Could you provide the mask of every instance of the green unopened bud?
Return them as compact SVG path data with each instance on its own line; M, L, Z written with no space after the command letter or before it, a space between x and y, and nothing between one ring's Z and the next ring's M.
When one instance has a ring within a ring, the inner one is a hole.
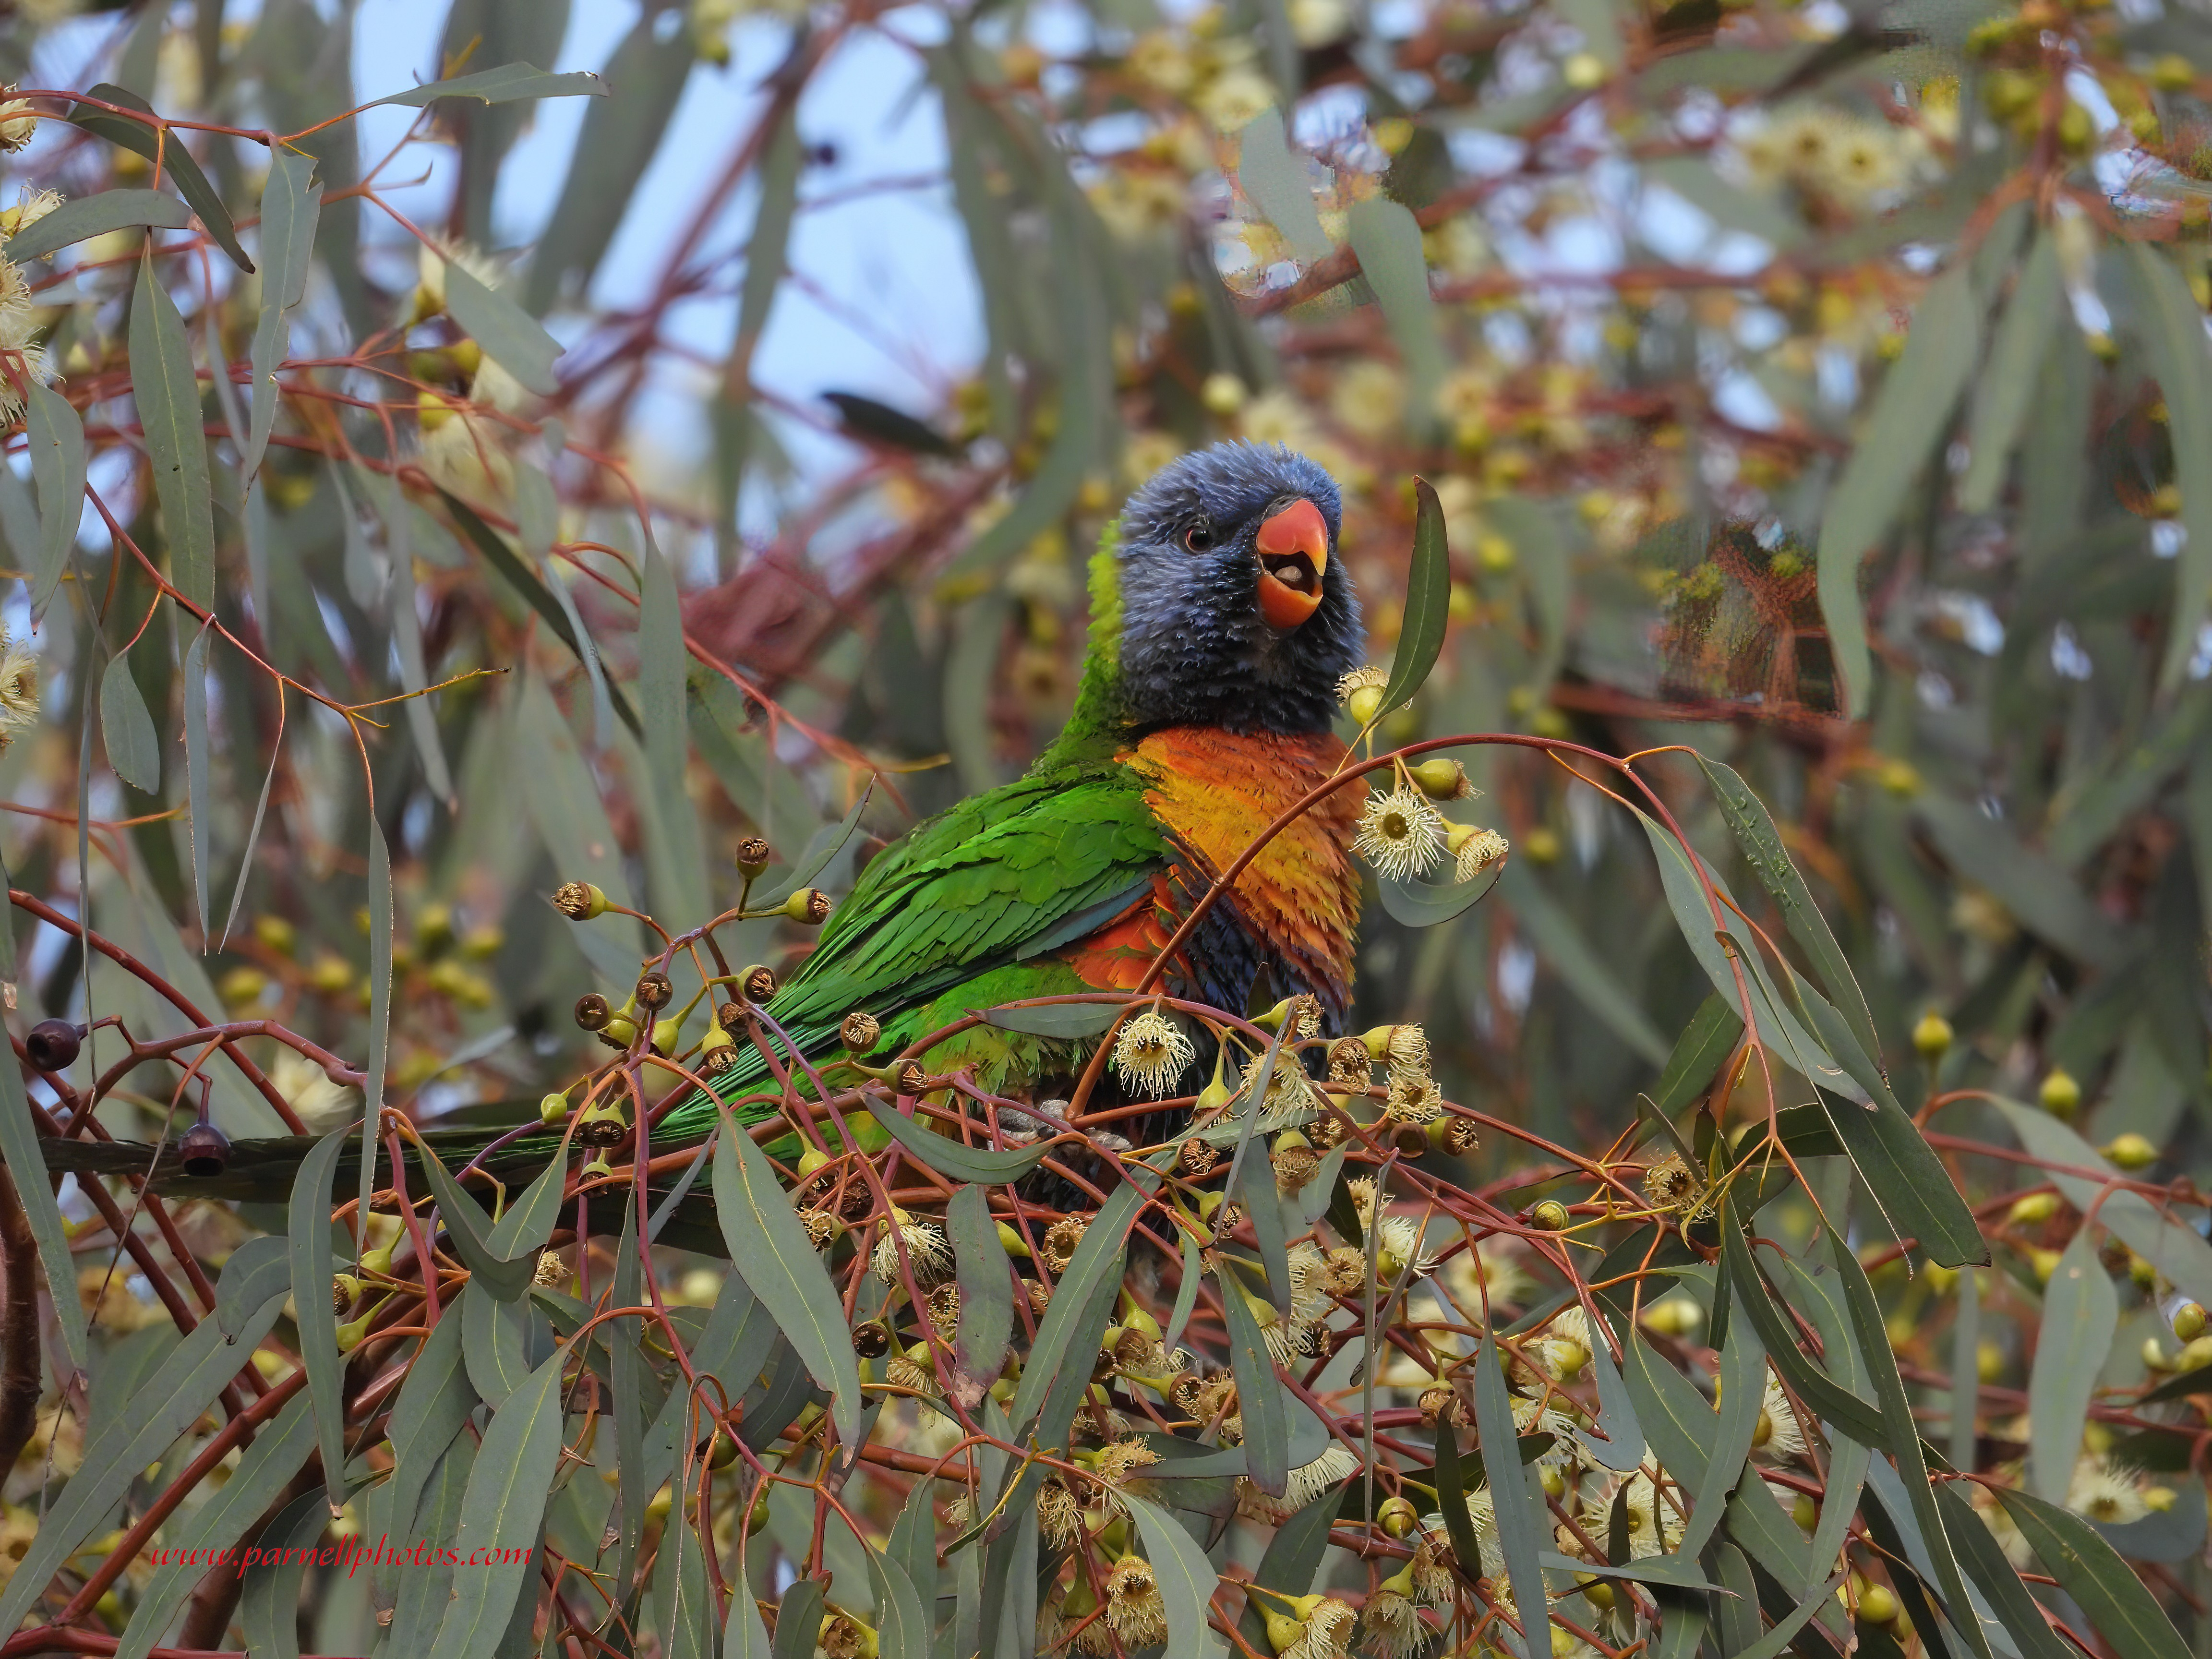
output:
M363 1288L362 1281L351 1274L341 1273L332 1276L332 1313L342 1313L350 1307L361 1294Z
M1571 1216L1565 1206L1554 1200L1547 1200L1539 1203L1528 1212L1532 1226L1548 1231L1562 1231L1570 1224Z
M1008 1256L1028 1260L1033 1253L1018 1230L1007 1223L1001 1221L995 1224L997 1237Z
M350 1352L365 1340L375 1311L372 1310L352 1322L338 1326L337 1332L337 1347L342 1354Z
M599 1039L607 1047L619 1050L628 1048L637 1036L636 1023L626 1014L612 1014L597 1033Z
M1819 1517L1819 1507L1816 1502L1809 1494L1798 1493L1794 1499L1791 1507L1792 1518L1801 1528L1809 1533L1816 1527Z
M745 1525L745 1531L748 1538L754 1536L768 1525L770 1513L768 1498L764 1490L763 1494L748 1512Z
M2058 1213L2062 1201L2055 1193L2044 1192L2027 1194L2016 1200L2010 1208L2008 1218L2015 1224L2032 1225L2048 1222Z
M2102 1149L2104 1156L2122 1170L2135 1171L2148 1168L2158 1159L2158 1149L2142 1135L2131 1132L2118 1136Z
M568 1115L568 1102L564 1091L552 1091L541 1097L539 1110L541 1123L549 1127L556 1127L565 1122Z
M363 1273L386 1276L390 1273L392 1259L392 1249L387 1246L368 1250L361 1256L359 1265Z
M2045 1111L2063 1120L2069 1120L2079 1108L2082 1094L2078 1082L2063 1068L2054 1068L2043 1080L2039 1090L2039 1101Z
M1929 1010L1912 1029L1911 1040L1917 1051L1930 1062L1938 1060L1950 1048L1954 1039L1954 1031L1949 1022L1934 1010Z
M678 1048L681 1028L681 1021L674 1018L656 1022L652 1028L651 1044L654 1050L665 1057L673 1054Z
M1376 1517L1387 1534L1396 1539L1402 1539L1409 1535L1419 1525L1419 1511L1414 1504L1402 1497L1395 1496L1386 1499L1378 1508Z
M1434 757L1408 767L1408 774L1419 789L1432 799L1451 799L1465 796L1470 790L1464 767L1459 761L1442 757Z
M2194 1300L2183 1303L2175 1311L2172 1320L2172 1328L2177 1337L2185 1343L2193 1340L2203 1334L2207 1324L2207 1316L2205 1309Z

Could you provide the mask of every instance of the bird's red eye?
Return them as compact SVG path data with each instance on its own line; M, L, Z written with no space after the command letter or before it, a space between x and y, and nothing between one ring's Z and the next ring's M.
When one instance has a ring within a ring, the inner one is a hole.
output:
M1205 552L1215 545L1216 538L1214 531L1209 521L1201 518L1187 527L1183 534L1183 541L1186 548L1194 552Z

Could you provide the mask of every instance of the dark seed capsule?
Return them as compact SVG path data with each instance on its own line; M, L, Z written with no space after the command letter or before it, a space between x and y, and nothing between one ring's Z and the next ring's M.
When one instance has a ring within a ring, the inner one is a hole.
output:
M82 1033L79 1028L65 1020L50 1019L34 1025L25 1039L26 1052L33 1065L49 1073L64 1070L74 1062L81 1048Z
M772 969L763 964L756 964L747 968L740 976L738 988L744 999L754 1003L765 1003L774 996L778 987L777 978Z
M736 861L740 872L749 878L756 878L766 869L774 856L769 841L754 836L741 842L737 850Z
M871 1320L857 1326L853 1332L853 1343L855 1355L866 1358L879 1358L890 1352L892 1342L890 1332L882 1322Z
M191 1177L205 1179L219 1176L227 1169L232 1148L228 1138L210 1122L196 1122L179 1140L179 1149L183 1171Z
M715 1010L715 1021L723 1030L734 1033L743 1031L745 1015L744 1005L734 1000L722 1002Z
M657 1010L668 1005L672 1000L674 988L672 981L665 975L653 971L641 975L635 987L635 998L640 1006L651 1010Z
M611 1006L605 996L592 992L580 997L574 1004L574 1017L576 1024L584 1030L596 1031L605 1028L612 1015Z

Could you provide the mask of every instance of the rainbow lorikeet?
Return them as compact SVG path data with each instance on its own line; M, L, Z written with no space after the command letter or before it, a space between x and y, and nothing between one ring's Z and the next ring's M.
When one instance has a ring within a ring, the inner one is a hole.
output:
M841 1054L840 1026L855 1011L878 1022L879 1058L976 1010L1023 999L1136 986L1198 894L1280 813L1335 770L1346 750L1332 729L1339 678L1358 665L1364 636L1353 586L1336 551L1341 497L1325 470L1284 447L1233 441L1182 457L1139 489L1092 562L1089 651L1071 720L1025 775L921 823L869 863L804 962L766 1006L817 1064ZM1259 983L1276 996L1310 994L1334 1030L1348 1014L1360 880L1348 852L1360 791L1333 793L1269 845L1207 915L1164 972L1164 990L1240 1011ZM923 1056L933 1073L969 1065L986 1088L1030 1097L1073 1075L1085 1045L977 1025ZM307 1142L238 1142L226 1173L193 1190L241 1192L251 1172L294 1165ZM654 1126L656 1151L699 1142L717 1121L718 1104L700 1093ZM148 1150L73 1141L56 1146L79 1167L144 1169ZM501 1172L542 1165L558 1134L535 1130L510 1139L488 1163ZM740 1045L740 1062L713 1079L725 1100L758 1091L767 1071L757 1053ZM495 1129L434 1131L427 1137L450 1164L486 1146Z

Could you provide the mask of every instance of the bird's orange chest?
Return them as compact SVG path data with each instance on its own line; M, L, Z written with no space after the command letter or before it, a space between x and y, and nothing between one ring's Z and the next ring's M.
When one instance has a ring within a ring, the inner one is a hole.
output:
M1147 780L1147 805L1174 840L1195 855L1209 881L1231 865L1277 819L1336 771L1346 752L1335 736L1237 735L1213 728L1179 727L1152 732L1121 757ZM1348 852L1364 791L1349 783L1325 797L1267 843L1238 876L1231 890L1246 922L1280 955L1346 984L1361 884Z

